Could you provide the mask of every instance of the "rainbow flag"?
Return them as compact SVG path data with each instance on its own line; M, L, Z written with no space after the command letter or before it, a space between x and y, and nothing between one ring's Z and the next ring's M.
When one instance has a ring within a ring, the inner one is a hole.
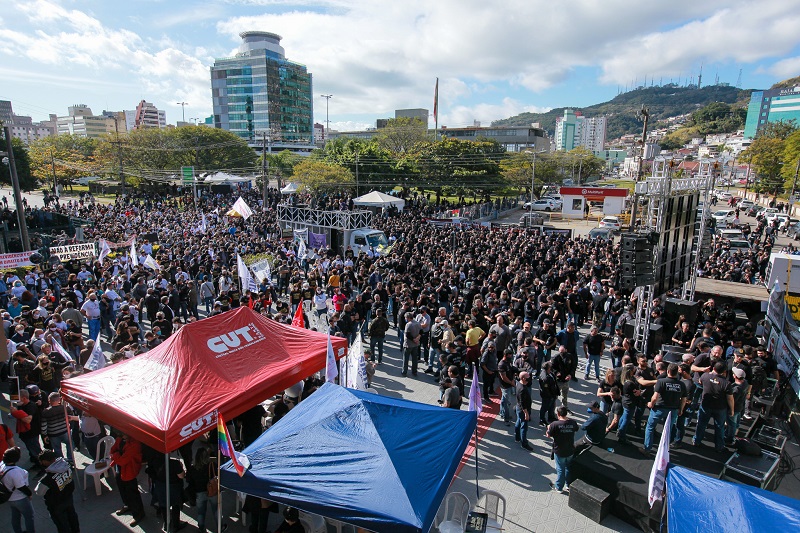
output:
M221 414L218 414L218 420L217 429L220 452L231 459L233 465L240 477L244 475L246 468L249 467L249 461L246 455L235 451L230 438L228 431Z

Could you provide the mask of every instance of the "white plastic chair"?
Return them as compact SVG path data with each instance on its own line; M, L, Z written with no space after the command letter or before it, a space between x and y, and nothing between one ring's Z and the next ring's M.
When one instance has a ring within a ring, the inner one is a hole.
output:
M436 526L440 533L465 533L470 507L470 503L468 497L462 493L458 492L452 492L447 495L444 504L444 514L441 519L437 516L437 522Z
M84 470L84 491L87 487L87 479L89 475L93 477L96 494L99 497L102 493L102 488L101 477L110 477L111 465L110 451L113 446L115 441L114 437L106 436L99 441L97 451L97 456L94 462L86 466ZM106 466L98 468L94 465L101 461L105 461Z
M506 509L506 499L499 492L486 489L481 492L481 497L477 506L488 514L487 531L501 531L504 522Z

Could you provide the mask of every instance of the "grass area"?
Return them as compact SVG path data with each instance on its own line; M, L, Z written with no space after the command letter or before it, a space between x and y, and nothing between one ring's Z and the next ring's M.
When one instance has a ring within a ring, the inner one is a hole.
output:
M622 188L626 188L633 192L635 184L634 180L622 179L607 179L602 181L603 184L611 185L615 187Z

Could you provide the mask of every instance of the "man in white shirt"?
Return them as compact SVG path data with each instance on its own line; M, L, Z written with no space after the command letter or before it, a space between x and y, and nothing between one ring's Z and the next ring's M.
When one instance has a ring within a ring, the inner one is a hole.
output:
M89 330L89 339L96 339L100 332L101 326L99 302L97 300L97 294L94 292L90 292L88 298L81 307L81 313L86 317Z
M16 465L21 457L20 448L15 446L6 450L3 455L3 460L0 466L1 483L12 492L8 502L11 512L12 530L17 531L23 531L21 524L24 519L25 526L24 531L35 531L34 520L34 514L31 500L33 493L29 486L28 471Z

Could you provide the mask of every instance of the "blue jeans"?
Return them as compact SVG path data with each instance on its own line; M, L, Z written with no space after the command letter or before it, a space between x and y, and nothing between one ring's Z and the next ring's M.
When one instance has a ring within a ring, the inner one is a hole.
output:
M741 416L744 411L738 411L740 412L735 412L733 416L727 415L726 421L726 425L725 440L729 442L733 441L738 429Z
M377 362L381 364L383 356L385 336L379 338L374 336L370 338L370 351L373 358L377 358ZM376 354L376 346L378 350Z
M29 435L25 437L20 437L25 446L29 453L31 460L34 464L38 464L38 456L42 451L39 434L34 435Z
M501 399L499 416L503 418L504 422L508 422L510 421L512 406L515 401L515 387L501 387Z
M206 314L210 314L214 300L214 298L212 297L206 297L202 299L205 306L206 312Z
M212 517L216 524L217 510L217 503L218 496L209 497L207 491L197 492L196 497L197 525L199 531L206 532L205 526L206 510L210 507Z
M35 533L34 520L34 514L32 504L30 499L26 497L22 499L8 502L11 508L11 522L14 533L23 533L23 531L29 533ZM22 519L24 519L25 525L24 530L21 526Z
M713 419L715 423L715 449L718 451L724 451L724 438L725 424L728 413L728 409L705 409L701 403L698 414L698 420L695 435L693 441L694 445L702 442L709 421Z
M101 330L101 321L99 317L97 318L88 319L89 339L96 340Z
M599 381L600 377L600 361L601 355L589 355L586 365L586 369L584 379L589 379L590 369L592 365L594 366L596 377Z
M625 407L622 415L619 422L617 434L618 440L620 442L627 442L626 434L631 421L634 410L633 406L629 407Z
M685 431L693 415L693 413L690 406L686 406L683 415L677 417L676 430L671 441L676 442L681 442L685 435Z
M515 425L515 438L519 439L523 445L528 445L527 434L528 429L529 421L524 419L524 414L518 405L516 408L516 413L517 419Z
M668 413L672 413L670 433L670 440L673 440L675 433L675 428L677 421L677 409L669 409L654 407L650 412L647 422L644 439L644 449L649 451L652 447L653 435L654 435L657 424L666 420Z
M67 432L54 436L48 436L51 449L54 451L57 457L64 457L62 449L62 444L67 446L67 459L74 463L74 459L72 449L72 443L71 443Z
M556 455L554 456L557 476L555 483L555 488L560 491L563 489L567 482L570 472L570 466L573 460L573 456L563 457Z

